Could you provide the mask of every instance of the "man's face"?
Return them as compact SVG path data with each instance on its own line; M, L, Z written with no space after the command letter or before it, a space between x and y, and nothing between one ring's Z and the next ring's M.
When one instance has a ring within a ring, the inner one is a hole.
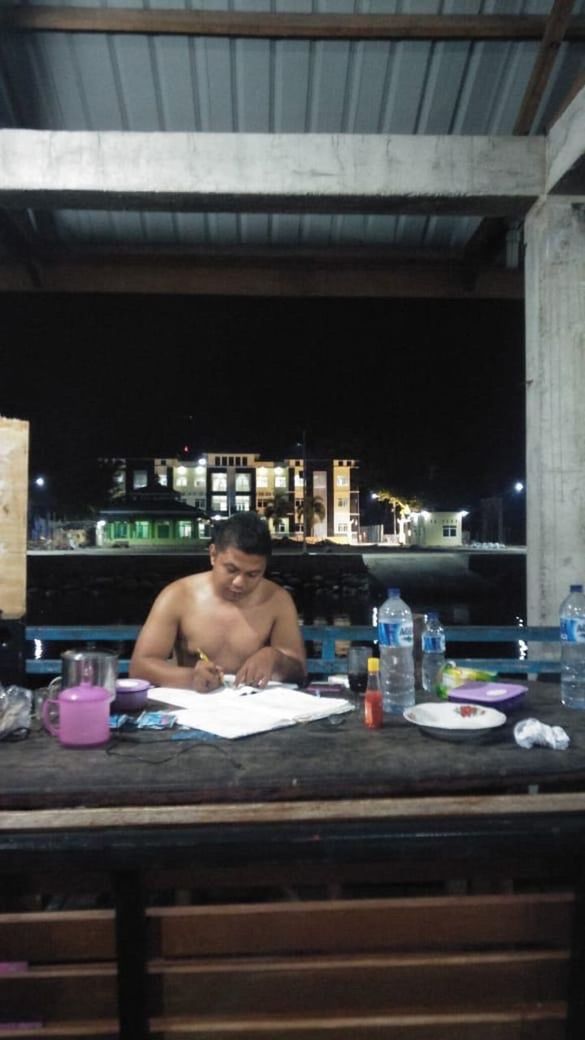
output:
M210 547L210 559L213 570L212 579L215 592L221 597L232 602L238 602L249 596L256 588L262 580L266 567L266 560L264 556L245 553L231 546L219 552L213 543Z

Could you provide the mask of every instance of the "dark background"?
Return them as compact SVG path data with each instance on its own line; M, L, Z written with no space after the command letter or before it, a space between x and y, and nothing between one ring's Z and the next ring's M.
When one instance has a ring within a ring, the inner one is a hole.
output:
M419 494L429 507L472 508L483 495L505 494L524 473L524 314L522 301L453 301L357 299L305 299L6 294L2 297L3 357L0 384L0 414L31 420L31 477L43 472L57 484L65 471L70 475L96 457L195 454L202 450L258 452L268 458L297 454L305 430L308 456L358 457L363 488L385 486L406 494Z

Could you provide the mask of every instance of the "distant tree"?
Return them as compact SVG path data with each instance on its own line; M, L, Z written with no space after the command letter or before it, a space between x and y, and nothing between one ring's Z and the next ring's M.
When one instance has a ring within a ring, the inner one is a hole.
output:
M78 461L55 473L52 478L52 484L54 508L62 517L92 517L105 505L109 502L114 486L114 476L119 466L119 460L90 458Z
M375 494L378 501L385 502L393 506L394 509L399 508L402 516L407 517L412 511L419 511L422 507L420 501L413 496L406 497L398 494L387 488L382 488L378 491Z
M289 495L281 493L277 495L272 499L267 502L264 508L264 516L268 523L270 529L274 530L276 522L289 517L291 508L290 504Z

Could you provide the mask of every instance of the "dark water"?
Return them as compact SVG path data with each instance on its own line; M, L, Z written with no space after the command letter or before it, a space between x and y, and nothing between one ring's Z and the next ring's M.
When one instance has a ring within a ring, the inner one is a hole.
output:
M525 557L523 553L450 553L400 551L381 553L274 554L269 576L289 590L304 624L372 624L372 610L384 601L387 586L397 586L415 614L437 609L444 624L514 624L525 617ZM88 625L141 624L157 594L166 584L182 575L208 569L207 555L111 554L74 551L62 554L29 554L27 620L29 624L84 624ZM461 644L458 656L484 656L486 647ZM42 655L52 657L65 648L51 644ZM503 657L511 648L493 646L493 653ZM124 656L131 651L131 645L117 648Z

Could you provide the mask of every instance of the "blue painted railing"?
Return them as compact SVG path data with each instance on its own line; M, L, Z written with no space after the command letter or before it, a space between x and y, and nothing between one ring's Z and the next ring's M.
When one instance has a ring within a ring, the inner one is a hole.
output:
M445 626L447 645L447 657L460 665L485 669L504 674L529 674L554 673L559 671L558 653L554 659L525 657L532 644L559 644L559 628L539 626ZM347 671L346 649L348 643L354 641L373 642L378 638L375 626L355 626L303 625L301 629L305 642L313 645L312 656L307 657L309 674L340 674ZM140 629L138 625L89 626L81 625L27 625L25 632L28 643L38 640L43 644L53 642L70 647L105 644L111 649L117 650L125 644L134 642ZM460 658L453 650L452 643L511 644L517 656ZM26 658L26 673L30 675L57 675L61 669L61 659L41 656L37 660L34 656ZM123 676L128 671L129 659L121 656L119 662L119 671Z

